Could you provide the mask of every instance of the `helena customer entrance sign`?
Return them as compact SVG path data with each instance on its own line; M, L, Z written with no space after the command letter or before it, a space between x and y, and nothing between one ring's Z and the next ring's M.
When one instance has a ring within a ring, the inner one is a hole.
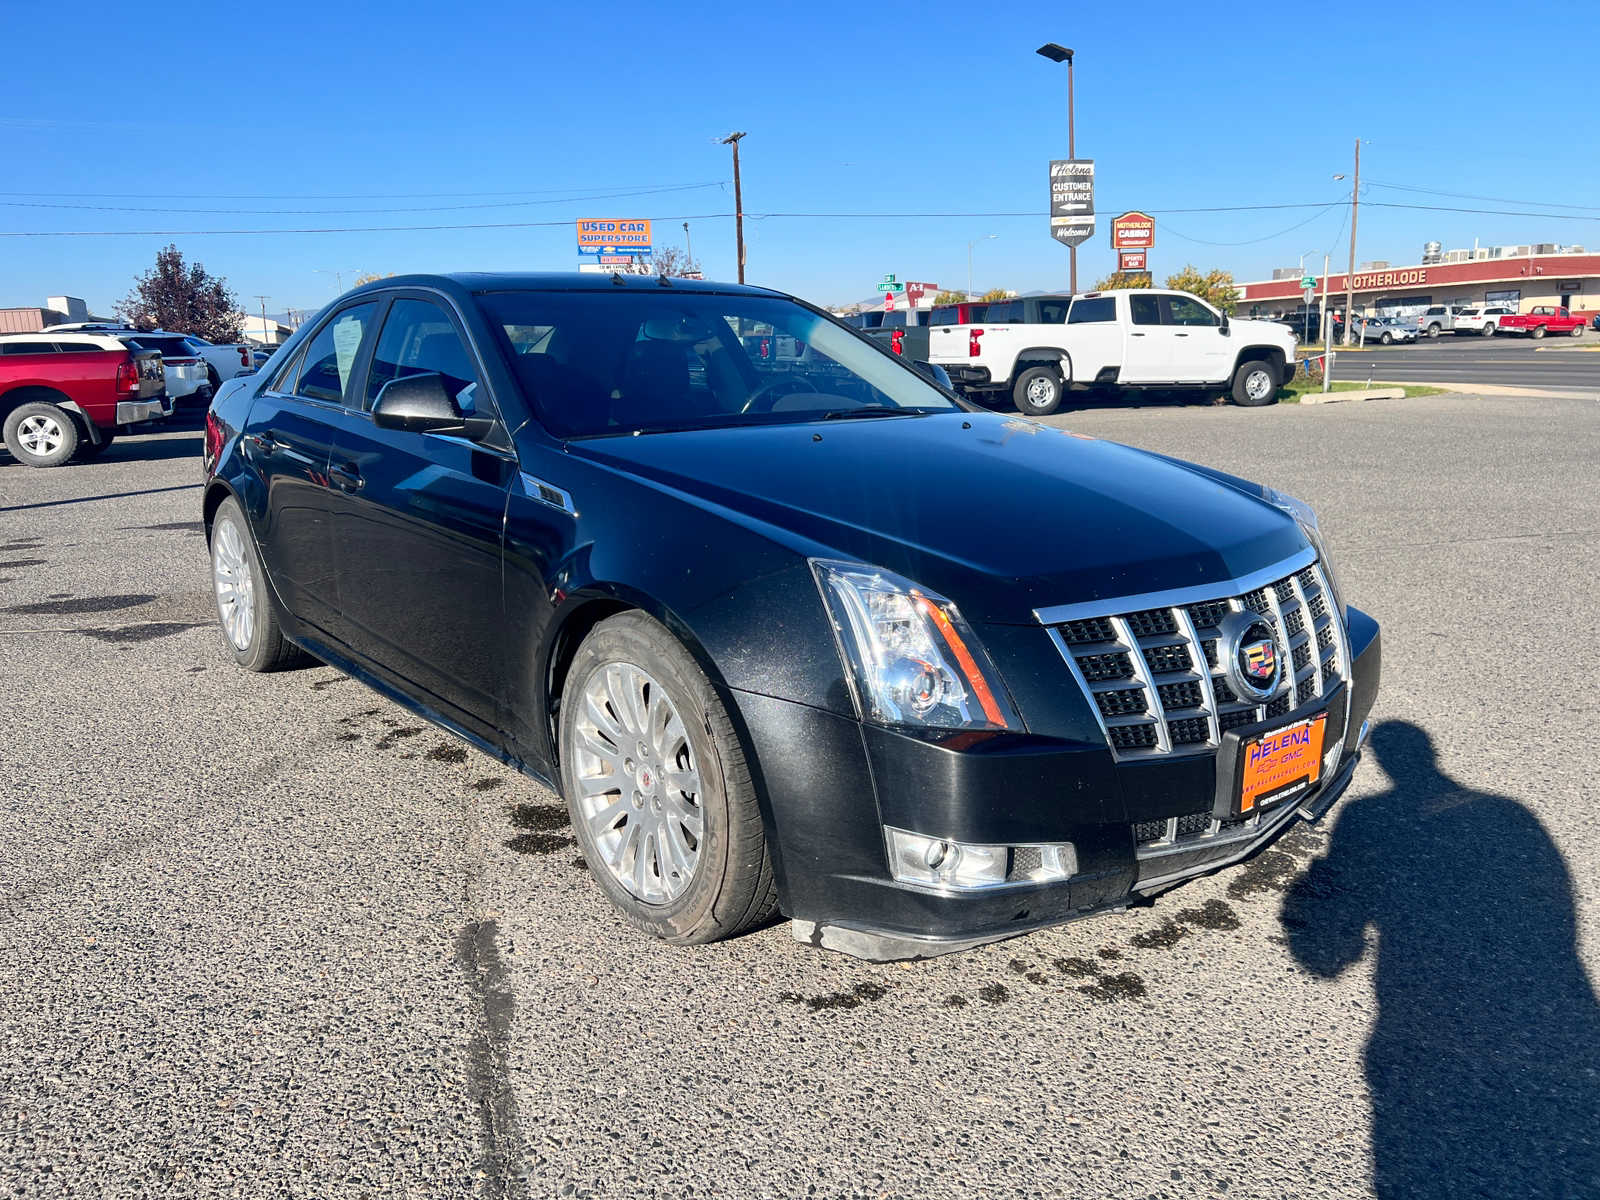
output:
M1077 246L1092 237L1095 229L1094 208L1094 159L1051 160L1050 167L1050 229L1052 237L1068 246Z

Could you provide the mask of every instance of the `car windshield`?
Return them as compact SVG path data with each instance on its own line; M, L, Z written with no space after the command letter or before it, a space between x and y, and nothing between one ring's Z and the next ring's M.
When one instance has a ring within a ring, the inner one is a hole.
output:
M502 346L545 427L560 437L582 437L840 418L960 411L958 404L911 368L835 321L782 298L663 290L647 292L522 291L485 294L480 302L503 339Z

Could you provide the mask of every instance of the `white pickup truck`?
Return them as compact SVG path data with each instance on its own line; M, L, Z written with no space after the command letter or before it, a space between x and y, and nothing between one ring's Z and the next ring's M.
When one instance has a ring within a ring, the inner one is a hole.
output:
M1046 415L1059 409L1067 388L1205 388L1229 392L1237 405L1268 405L1295 371L1295 341L1289 328L1274 322L1231 319L1199 298L1184 292L1140 289L1082 293L1072 297L1029 297L990 305L982 322L931 328L929 360L945 369L955 386L977 398L1009 391L1017 409L1027 415Z

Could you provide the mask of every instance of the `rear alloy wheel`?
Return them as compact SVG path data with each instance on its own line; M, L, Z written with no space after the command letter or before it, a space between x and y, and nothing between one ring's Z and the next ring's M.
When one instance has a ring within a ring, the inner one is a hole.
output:
M1542 340L1546 335L1546 327L1541 325L1534 329L1531 336L1535 340Z
M571 821L589 870L614 906L637 928L672 943L697 944L727 938L766 920L776 908L776 887L759 806L744 752L723 706L700 667L664 626L641 612L626 612L599 623L580 645L563 685L559 727L560 773Z
M215 600L224 641L237 664L252 672L270 672L311 661L310 656L284 638L263 571L239 504L231 496L220 505L211 525L210 542Z
M1016 408L1025 415L1042 416L1052 414L1060 409L1064 390L1061 376L1054 367L1042 366L1027 369L1019 376L1013 389L1013 397Z
M1277 374L1269 363L1259 360L1252 360L1241 364L1235 375L1231 391L1233 401L1236 405L1251 407L1268 405L1275 397L1278 385Z
M3 434L6 446L17 460L27 466L41 468L58 466L67 462L77 450L80 439L78 426L65 410L53 404L42 402L21 404L9 414L4 423Z
M1484 325L1481 330L1481 336L1488 337L1493 337L1498 329L1495 322L1491 320Z
M1580 324L1572 329L1570 336L1574 338L1581 338L1584 334L1584 326Z
M1442 330L1440 324L1433 324L1428 327L1427 336L1432 339L1436 339L1441 336Z

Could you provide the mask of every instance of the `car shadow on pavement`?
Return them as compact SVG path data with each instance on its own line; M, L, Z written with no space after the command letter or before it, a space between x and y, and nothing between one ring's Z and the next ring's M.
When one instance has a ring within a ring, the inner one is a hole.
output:
M1576 1197L1600 1195L1600 1006L1578 956L1574 900L1564 859L1534 814L1511 797L1465 789L1439 769L1431 738L1411 722L1387 721L1375 730L1371 746L1394 786L1348 803L1334 828L1328 852L1295 881L1286 896L1281 916L1295 960L1317 975L1332 979L1364 956L1366 928L1375 929L1377 1018L1364 1056L1372 1109L1375 1193L1386 1200L1504 1196Z

